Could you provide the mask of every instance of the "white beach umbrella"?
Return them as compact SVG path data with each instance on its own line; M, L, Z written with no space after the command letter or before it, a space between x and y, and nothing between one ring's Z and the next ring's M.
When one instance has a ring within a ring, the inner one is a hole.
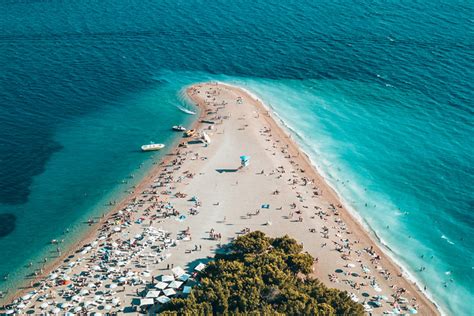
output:
M61 308L55 307L52 311L53 314L59 314L61 310L59 309Z
M25 295L20 298L25 301L31 299L31 298L33 295L33 293L29 293Z
M155 288L161 289L161 290L165 289L168 285L168 283L162 282L158 282L155 286Z
M170 301L171 299L166 296L161 296L157 298L157 301L162 304L164 304Z
M169 285L170 288L177 289L184 283L180 281L172 281Z
M87 301L84 303L84 307L88 308L89 306L93 304L93 302L91 301Z
M80 295L84 296L89 294L89 290L85 289L84 289L80 291Z
M176 294L176 291L173 289L170 288L168 289L163 290L163 292L166 296L170 297L168 296L172 296Z
M21 303L17 305L17 308L22 309L26 307L27 306L23 303Z
M179 266L172 268L172 273L177 277L181 276L181 275L185 274L185 273L184 269Z
M15 313L15 310L11 309L10 310L6 310L5 313L5 314L9 315Z
M164 275L161 277L161 281L164 282L170 282L174 281L174 276L170 275Z
M39 306L43 309L47 308L47 307L50 305L46 302L43 303Z
M116 283L112 283L111 285L110 283L110 288L112 289L117 288L118 285Z
M113 298L111 302L113 305L118 305L120 301L118 298Z
M73 301L79 302L81 299L82 298L77 295L74 295L72 298Z
M82 307L78 306L74 308L74 312L78 312L82 310Z
M199 271L199 272L203 270L206 266L204 263L199 263L194 269L194 270Z
M157 298L159 295L160 291L152 290L151 290L147 292L146 297L149 298Z
M105 304L104 309L108 311L112 309L112 306L110 305L106 305Z

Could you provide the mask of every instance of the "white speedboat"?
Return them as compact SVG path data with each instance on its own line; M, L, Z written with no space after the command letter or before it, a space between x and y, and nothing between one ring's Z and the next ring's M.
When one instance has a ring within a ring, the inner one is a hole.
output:
M144 151L154 151L159 150L165 147L165 145L163 144L147 144L149 145L145 145L141 146L141 150Z
M176 126L173 126L172 129L174 131L184 131L182 132L186 131L186 128L180 125Z

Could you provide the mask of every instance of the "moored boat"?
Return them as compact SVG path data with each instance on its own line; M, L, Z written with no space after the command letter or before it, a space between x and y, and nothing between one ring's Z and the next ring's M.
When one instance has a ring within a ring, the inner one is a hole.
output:
M141 146L141 150L144 151L152 151L159 150L165 147L165 145L163 144L147 144L149 145L145 145Z

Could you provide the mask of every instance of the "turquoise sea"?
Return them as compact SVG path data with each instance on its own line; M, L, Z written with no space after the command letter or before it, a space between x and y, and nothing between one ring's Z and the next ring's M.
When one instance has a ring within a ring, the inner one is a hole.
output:
M470 1L311 1L225 0L85 1L7 1L0 2L0 273L8 278L0 282L0 291L13 291L32 270L27 263L39 266L43 257L51 257L56 253L49 240L64 239L64 245L75 241L87 228L83 221L107 211L107 201L120 199L164 153L141 153L138 146L151 141L173 144L176 135L169 130L172 124L190 124L194 117L181 110L193 108L182 97L182 88L196 81L217 80L242 85L267 103L354 213L381 242L400 265L423 286L445 313L452 315L471 315L474 296L474 141L474 4Z

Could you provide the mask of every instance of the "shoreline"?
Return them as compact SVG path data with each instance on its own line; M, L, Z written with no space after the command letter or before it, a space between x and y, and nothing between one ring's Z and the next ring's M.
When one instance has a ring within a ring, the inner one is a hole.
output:
M172 153L180 142L183 141L181 137L177 136L166 150L162 158L154 162L148 171L144 172L144 176L137 183L133 189L133 193L125 195L118 203L102 214L102 217L94 217L94 224L84 229L84 231L78 234L75 239L67 248L62 251L60 256L55 257L44 266L43 272L32 278L25 277L24 280L18 282L17 290L13 292L9 291L3 298L0 298L0 306L8 304L35 289L29 285L32 281L35 284L44 279L62 263L72 253L76 253L86 244L90 243L103 225L114 216L117 212L125 207L128 203L139 195L141 191L149 185L160 172L163 167L168 162L173 159L174 155ZM189 104L196 106L196 119L192 120L190 129L198 129L202 124L200 121L205 110L198 107L189 99ZM180 93L183 97L187 97L186 91L187 87L184 87ZM89 225L83 222L82 225Z
M325 173L317 165L306 151L304 151L298 141L291 137L292 133L298 135L294 129L285 123L283 119L278 115L272 107L268 105L259 97L244 87L230 84L224 82L216 81L220 84L232 88L238 88L246 93L257 102L264 110L268 112L269 116L273 121L276 126L289 136L287 141L294 143L295 148L303 154L308 163L315 172L332 191L332 192L341 203L355 225L360 225L371 240L396 268L400 270L407 282L411 282L415 288L425 296L429 303L431 303L441 315L447 315L435 301L431 294L427 291L423 290L421 283L397 258L397 256L389 246L389 245L382 241L376 232L362 216L353 208L349 204L337 190Z
M405 267L398 262L394 253L390 250L386 244L382 242L375 232L354 209L348 206L344 199L325 176L323 172L314 164L310 157L291 136L291 130L277 114L256 95L244 88L239 86L233 86L223 82L217 82L232 89L239 89L247 94L256 101L263 111L267 111L268 117L268 121L271 121L270 125L277 127L278 132L283 134L293 146L295 151L302 153L303 158L310 167L315 176L321 179L325 186L329 188L336 201L342 203L345 216L340 216L347 222L351 222L352 226L361 230L361 234L366 234L369 239L386 258L387 263L395 270L399 270L403 274L402 278L419 292L422 293L421 297L425 299L427 304L433 306L438 313L442 314L442 311L430 295L421 288L417 279L409 273ZM278 120L273 117L276 116Z
M419 289L417 284L406 278L407 272L388 254L384 250L384 244L374 239L374 232L353 214L350 208L345 206L344 200L332 186L324 175L313 163L308 155L302 150L297 142L291 137L291 133L275 119L276 114L271 114L272 109L256 96L244 88L219 82L197 83L183 88L183 96L198 108L197 119L192 124L192 129L200 129L204 124L200 122L207 115L207 111L211 109L202 95L193 95L192 90L201 87L210 91L219 89L230 95L243 97L245 104L249 103L256 108L258 123L261 115L265 124L270 126L271 134L269 138L281 140L286 144L290 155L295 155L291 158L296 161L296 165L303 170L304 176L313 180L315 185L321 189L320 197L331 205L341 205L336 211L341 211L338 215L349 228L351 236L355 236L361 243L374 246L375 251L381 255L380 263L396 277L397 282L402 283L403 287L411 290L410 295L414 295L417 299L417 303L424 307L423 313L440 314L439 307L433 302ZM176 149L176 144L180 142L181 138L176 138L164 157L152 167L138 183L132 193L126 197L113 207L96 223L90 227L84 235L59 257L51 262L42 274L36 278L35 282L43 279L63 262L65 258L73 252L76 252L86 244L93 240L98 231L118 212L126 207L135 198L141 195L176 156L174 153ZM334 287L335 283L329 283L323 271L327 270L322 269L315 274L323 283L330 287ZM19 297L32 289L26 288L12 296L9 300ZM274 234L278 232L277 228L265 227L265 229L271 230ZM293 224L284 224L283 233ZM225 137L216 133L215 138ZM214 175L215 179L223 175ZM217 151L214 146L210 151ZM336 265L335 261L329 268ZM235 124L239 122L232 118ZM401 273L403 277L395 276ZM254 128L254 133L259 129ZM183 257L178 259L183 262ZM309 244L305 242L305 248Z

